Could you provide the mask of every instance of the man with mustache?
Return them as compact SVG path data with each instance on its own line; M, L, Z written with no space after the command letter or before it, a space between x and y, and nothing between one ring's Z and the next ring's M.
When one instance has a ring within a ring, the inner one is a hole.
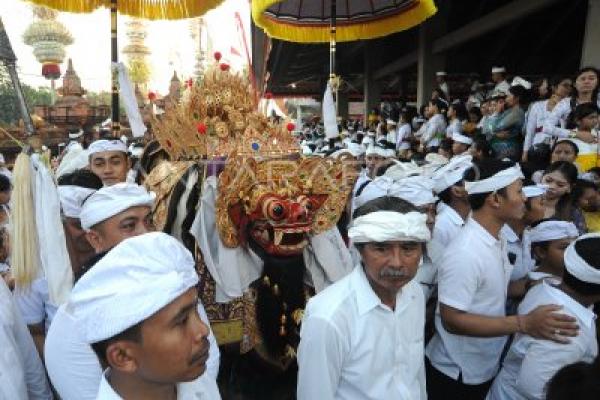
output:
M127 239L116 246L99 261L76 283L68 303L79 326L84 340L92 346L102 363L109 366L103 373L97 400L132 399L162 400L221 399L215 381L205 374L210 345L207 338L209 330L207 325L201 320L197 310L198 297L196 287L198 279L192 254L174 238L164 233L152 232Z
M423 291L414 279L423 251L424 243L430 239L430 231L426 224L427 216L410 203L397 197L383 196L369 201L356 209L348 235L360 254L361 262L352 273L324 290L308 302L301 330L301 339L298 352L299 372L297 394L299 400L318 399L426 399L423 353L425 305Z

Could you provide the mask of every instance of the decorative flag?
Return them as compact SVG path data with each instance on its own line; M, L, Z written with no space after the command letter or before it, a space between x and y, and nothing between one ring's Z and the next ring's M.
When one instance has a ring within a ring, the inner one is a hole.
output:
M337 138L339 135L337 123L335 102L334 102L332 89L330 83L327 83L327 85L323 100L322 109L323 119L325 131L325 134L328 139L333 138Z

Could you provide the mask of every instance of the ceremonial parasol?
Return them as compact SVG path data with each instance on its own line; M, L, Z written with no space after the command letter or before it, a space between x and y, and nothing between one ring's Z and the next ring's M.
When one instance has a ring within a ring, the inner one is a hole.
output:
M117 30L117 12L122 14L151 20L168 19L180 19L198 17L222 3L225 0L28 0L29 2L61 11L80 13L89 13L98 8L110 8L111 14L111 63L118 63ZM112 127L114 136L120 137L119 112L119 100L118 81L116 68L112 67Z
M304 43L330 43L330 83L336 93L339 83L335 74L335 54L337 41L352 41L378 38L414 27L436 13L437 10L433 0L381 0L375 1L355 0L252 0L252 16L256 25L264 30L268 36L285 41Z

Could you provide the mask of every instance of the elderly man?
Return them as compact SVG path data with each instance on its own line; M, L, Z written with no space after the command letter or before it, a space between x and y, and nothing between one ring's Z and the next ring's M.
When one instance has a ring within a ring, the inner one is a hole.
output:
M89 165L92 172L96 174L102 181L105 186L113 185L117 183L126 181L128 172L131 167L131 164L129 159L127 146L120 140L110 140L102 139L94 142L88 148Z
M355 210L353 223L349 231L349 237L360 252L361 262L351 274L327 288L308 302L301 330L301 339L298 352L299 375L297 392L299 400L316 399L426 399L423 358L424 304L423 292L414 278L423 252L424 243L431 237L426 223L427 217L411 204L398 198L386 196L370 201Z
M155 196L140 185L120 183L99 190L86 200L80 212L81 224L86 233L87 238L99 257L127 238L143 234L153 230L150 219L151 209ZM68 305L59 308L48 333L45 345L46 355L46 364L51 381L63 400L83 400L95 398L101 378L101 366L89 345L85 343L79 334L75 320ZM209 337L211 352L207 365L209 374L215 378L219 368L219 352L214 335L210 332ZM208 326L208 319L204 309L200 303L197 310ZM87 272L87 267L82 273Z
M101 378L97 400L166 399L221 399L215 380L206 374L206 363L209 356L208 327L201 319L197 311L198 295L195 287L198 282L194 259L188 250L174 238L166 234L153 232L126 239L111 250L77 282L71 294L68 304L77 323L83 340L90 344L102 363L107 366Z

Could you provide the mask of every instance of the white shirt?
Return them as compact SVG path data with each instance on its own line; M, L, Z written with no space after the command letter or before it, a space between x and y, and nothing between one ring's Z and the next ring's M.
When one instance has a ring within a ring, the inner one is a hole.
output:
M545 122L551 112L547 110L548 100L542 100L544 101L539 101L532 104L527 115L525 130L525 137L523 147L523 151L525 152L534 145L541 143L551 144L552 136L543 131Z
M565 128L568 117L571 112L571 97L567 97L558 102L552 111L545 120L543 128L544 133L557 138L565 138L569 136L570 130ZM600 96L597 97L597 106L600 107Z
M399 149L401 143L408 140L412 134L412 128L410 124L406 123L404 123L398 127L397 133L396 148L397 149Z
M461 216L451 207L446 204L438 214L437 214L433 231L433 238L444 247L449 245L452 240L458 235L465 223Z
M14 302L13 296L2 278L0 278L0 399L13 400L49 400L53 398L46 378L45 371L30 334Z
M221 398L215 380L211 377L207 377L206 372L194 381L181 383L177 384L177 400L220 400ZM110 369L108 369L101 375L101 379L97 395L96 400L123 400L112 388L106 378L106 376L110 373Z
M382 303L369 284L362 266L358 265L351 274L330 286L308 302L301 329L301 339L298 351L298 363L299 367L297 395L298 400L322 400L339 399L358 400L407 399L426 399L423 350L423 341L425 305L421 288L414 280L406 284L397 295L395 310L391 309Z
M437 277L438 271L437 266L443 255L444 247L434 239L428 242L426 246L426 251L423 255L422 262L417 271L414 280L420 284L424 294L425 303L427 303L437 286Z
M465 312L493 317L504 317L508 283L512 267L507 258L506 245L502 239L498 240L473 219L470 217L455 240L448 246L438 267L438 302ZM462 381L466 384L481 384L493 378L497 371L502 350L507 337L478 338L452 334L446 331L442 323L438 304L435 317L436 332L426 348L426 353L434 368L456 380L462 372Z
M14 293L15 301L24 321L28 325L35 325L44 322L45 326L45 332L47 332L58 307L50 302L48 283L45 277L40 277L35 279L27 289L17 288Z
M502 369L496 378L486 399L493 400L545 399L545 386L555 373L564 366L581 361L589 363L593 362L598 353L598 346L596 336L595 315L592 310L581 305L561 290L544 282L531 288L518 308L519 314L526 314L542 305L555 304L564 306L561 311L576 318L580 328L578 336L569 338L571 343L561 344L548 340L536 339L530 336L520 334L516 335L503 363Z
M462 123L459 119L455 119L451 121L446 130L446 137L451 139L454 133L460 134L463 134Z
M397 138L397 132L396 128L393 128L389 130L386 136L386 140L391 143L394 143L395 145Z
M508 254L514 254L514 256L509 256L509 260L513 266L513 268L510 279L512 281L518 280L525 277L531 271L535 268L535 262L531 256L530 242L528 239L529 232L526 228L523 233L523 239L520 238L507 223L501 229L500 233L506 241ZM510 258L515 258L513 263Z
M92 400L96 398L102 375L102 370L98 358L92 349L81 336L77 326L77 322L69 311L67 303L59 308L47 334L45 345L45 361L50 379L54 387L63 400ZM211 330L208 338L210 343L209 356L207 363L207 369L205 374L215 379L218 373L220 357L219 350L214 336ZM199 302L198 311L201 318L208 325L208 319L203 307Z
M422 135L421 140L427 148L432 147L436 147L441 144L441 140L444 136L446 131L446 122L442 114L435 114L429 119L423 125L419 131Z

